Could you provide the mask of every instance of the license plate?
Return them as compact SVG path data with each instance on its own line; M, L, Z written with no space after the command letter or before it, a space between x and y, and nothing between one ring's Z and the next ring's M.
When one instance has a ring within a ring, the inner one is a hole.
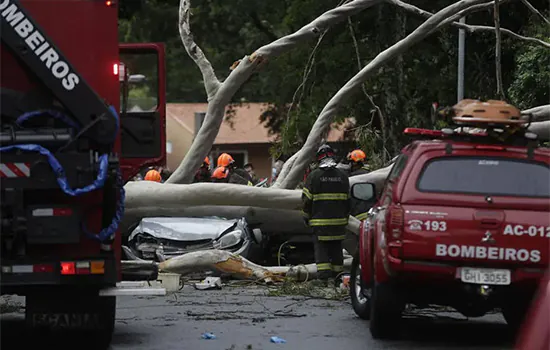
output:
M496 269L465 268L461 268L461 278L462 282L468 283L490 285L509 285L511 282L511 274L510 270Z

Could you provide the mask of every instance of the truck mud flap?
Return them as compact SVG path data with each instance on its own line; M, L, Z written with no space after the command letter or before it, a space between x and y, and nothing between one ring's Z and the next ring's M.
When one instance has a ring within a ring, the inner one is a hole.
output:
M34 331L57 332L96 332L111 327L114 321L114 316L116 308L116 298L100 298L96 290L95 294L81 288L68 288L61 291L53 290L50 292L38 294L31 294L26 297L26 326Z

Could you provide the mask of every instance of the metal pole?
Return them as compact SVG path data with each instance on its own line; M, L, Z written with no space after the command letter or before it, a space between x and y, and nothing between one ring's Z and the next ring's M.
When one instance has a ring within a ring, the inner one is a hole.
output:
M457 101L461 101L464 97L464 77L465 55L465 29L459 29L458 65L457 89ZM465 24L465 17L460 18L460 23Z

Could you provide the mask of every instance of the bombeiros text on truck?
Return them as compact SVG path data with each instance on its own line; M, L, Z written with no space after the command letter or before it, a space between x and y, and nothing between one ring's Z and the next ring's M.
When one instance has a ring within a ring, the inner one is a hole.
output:
M1 263L0 285L2 294L17 294L26 296L26 322L33 331L61 334L66 331L87 336L81 341L101 348L109 344L114 327L117 289L116 285L120 280L121 238L118 227L124 211L124 183L146 167L165 165L165 92L164 45L155 43L118 44L118 5L116 0L0 0L1 32L1 82L0 177L1 227L0 237Z
M406 128L405 133L413 138L397 158L379 195L373 183L359 183L352 186L352 195L359 199L377 201L362 224L359 253L353 261L350 284L359 286L351 290L352 305L359 316L370 320L370 330L375 339L397 336L402 312L407 304L422 308L434 304L453 308L467 317L479 317L498 308L513 331L518 329L549 263L550 209L550 151L536 135L528 131L530 116L521 114L519 110L503 101L464 100L443 111L452 126L441 130Z

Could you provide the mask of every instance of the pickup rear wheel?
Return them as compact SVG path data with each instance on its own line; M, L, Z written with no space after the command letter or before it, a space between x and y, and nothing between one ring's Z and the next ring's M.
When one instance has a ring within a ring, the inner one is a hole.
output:
M395 286L388 283L375 283L372 292L372 297L370 301L370 330L371 334L374 339L389 339L397 336L401 319L401 315L405 305L402 300Z
M356 314L362 319L369 320L371 311L370 309L371 289L366 287L366 283L362 280L361 271L361 267L359 259L359 254L355 254L352 262L350 274L350 295L352 306Z

